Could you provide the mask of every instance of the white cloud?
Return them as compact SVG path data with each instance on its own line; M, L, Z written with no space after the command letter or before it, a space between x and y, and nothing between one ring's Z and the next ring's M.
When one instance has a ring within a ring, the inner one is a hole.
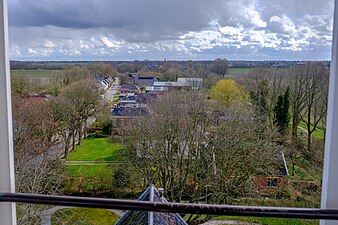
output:
M31 54L37 54L38 52L37 51L32 49L33 48L28 48L28 53Z
M108 38L104 36L100 38L102 39L101 40L104 45L109 48L114 49L119 48L121 47L121 43L117 41L108 39Z
M261 28L265 28L267 25L267 23L263 21L260 15L255 9L254 5L252 4L251 3L250 7L245 7L243 11L243 16L255 26Z
M216 0L211 2L199 0L183 2L175 0L170 4L162 1L148 0L142 4L133 2L129 0L123 1L115 0L115 8L110 11L108 6L114 4L109 1L86 0L79 8L71 8L70 5L77 4L78 0L71 1L57 0L39 0L32 2L20 0L9 0L12 20L10 28L10 56L14 59L73 59L109 59L136 59L140 57L150 59L176 58L181 59L213 59L217 57L227 58L260 59L273 59L275 54L284 59L290 59L296 57L319 59L328 59L330 54L332 23L332 0L323 0L319 7L316 0L272 0L268 2L261 0L230 0L226 1Z

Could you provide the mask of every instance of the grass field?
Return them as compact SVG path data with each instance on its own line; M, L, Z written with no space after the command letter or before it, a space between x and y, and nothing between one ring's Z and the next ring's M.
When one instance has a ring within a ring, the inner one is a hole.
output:
M110 161L117 160L119 154L121 150L121 144L115 143L111 143L105 138L86 138L88 139L84 139L82 144L76 147L75 153L74 151L70 152L67 160L72 161Z
M52 74L52 72L56 71L58 70L11 70L11 75L18 75L25 76L23 75L32 76L32 75L39 76L48 76Z
M52 217L52 224L55 225L59 224L70 225L74 224L81 225L112 225L119 219L118 215L108 210L102 209L98 209L78 208L74 208L70 209L67 209L61 210L55 213Z
M250 71L255 69L253 68L230 68L227 70L232 71Z
M254 68L229 68L227 74L230 77L240 77L249 75L252 70L254 70Z
M251 223L257 223L265 225L287 225L285 224L294 225L318 225L319 223L319 221L315 220L302 220L298 219L278 218L273 218L253 217L249 217L229 216L221 216L213 219L214 220L232 220L243 221Z

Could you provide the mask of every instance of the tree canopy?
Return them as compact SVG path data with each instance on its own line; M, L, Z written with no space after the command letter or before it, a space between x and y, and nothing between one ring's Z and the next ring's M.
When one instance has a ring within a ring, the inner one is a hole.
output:
M246 91L239 85L234 81L236 80L228 79L222 79L224 80L219 80L214 87L212 87L210 94L212 100L214 100L221 104L221 106L228 106L233 103L237 103L242 102L246 99Z

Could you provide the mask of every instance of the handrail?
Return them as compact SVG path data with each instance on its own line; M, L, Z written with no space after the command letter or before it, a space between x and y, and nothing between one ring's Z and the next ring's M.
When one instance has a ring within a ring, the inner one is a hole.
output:
M116 209L124 210L147 211L173 213L198 214L221 215L242 216L265 217L291 218L306 219L317 219L338 220L338 209L327 209L305 208L270 207L246 206L219 205L203 204L181 203L145 202L147 201L125 200L118 199L98 198L63 196L46 195L36 194L13 193L0 193L0 202L11 202L37 204L54 205L95 208Z

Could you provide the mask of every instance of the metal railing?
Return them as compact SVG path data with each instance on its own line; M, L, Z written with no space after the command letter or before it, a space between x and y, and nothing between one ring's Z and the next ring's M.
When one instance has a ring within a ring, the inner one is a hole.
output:
M327 209L305 208L270 207L240 206L220 205L202 204L180 203L173 203L151 202L131 200L112 199L104 198L93 198L83 197L61 196L45 195L35 194L13 193L0 193L0 202L12 202L21 203L40 204L65 206L82 207L93 208L116 209L124 210L147 211L173 213L196 214L221 215L238 216L265 217L287 218L310 219L338 220L338 209Z

